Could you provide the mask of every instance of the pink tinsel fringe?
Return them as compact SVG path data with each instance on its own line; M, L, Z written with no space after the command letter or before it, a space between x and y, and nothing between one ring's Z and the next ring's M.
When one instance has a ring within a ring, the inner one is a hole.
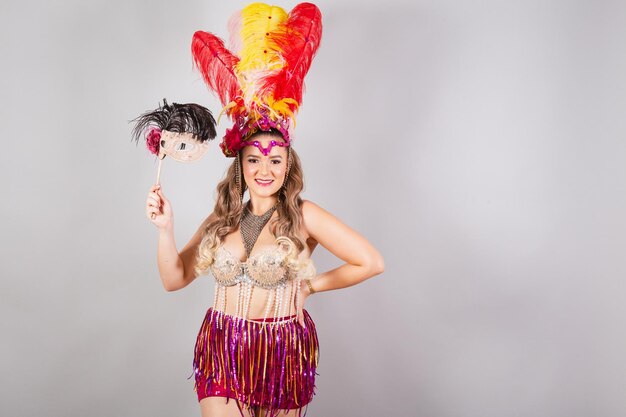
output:
M310 402L314 396L316 370L319 357L319 348L315 326L307 311L303 310L305 325L304 329L297 321L295 317L264 322L241 319L209 308L197 338L194 355L195 390L202 389L204 393L198 393L199 398L208 395L216 395L239 399L249 411L256 406L262 406L267 410L266 417L275 417L281 409L299 409L299 415L302 416L302 407Z

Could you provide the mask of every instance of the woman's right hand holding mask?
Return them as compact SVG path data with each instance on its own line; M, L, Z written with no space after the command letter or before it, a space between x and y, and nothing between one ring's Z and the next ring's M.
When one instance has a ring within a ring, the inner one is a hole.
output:
M154 184L151 188L146 201L146 214L149 220L161 230L171 228L173 224L173 214L171 206L168 199L163 196L160 184Z

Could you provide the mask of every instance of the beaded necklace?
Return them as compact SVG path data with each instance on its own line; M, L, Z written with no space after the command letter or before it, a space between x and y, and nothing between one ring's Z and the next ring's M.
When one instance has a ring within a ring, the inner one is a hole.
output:
M244 209L240 221L240 230L246 252L247 258L251 253L255 243L264 227L279 204L277 203L263 214L259 216L253 214L250 210L250 199Z

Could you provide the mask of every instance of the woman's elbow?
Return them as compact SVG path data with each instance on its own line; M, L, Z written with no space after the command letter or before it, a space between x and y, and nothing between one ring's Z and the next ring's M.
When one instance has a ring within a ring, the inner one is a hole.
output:
M171 280L162 279L162 285L166 292L171 292L176 291L182 288L182 287L179 282L178 282Z
M383 273L385 268L384 262L384 258L380 255L376 255L370 264L369 269L372 277Z
M163 285L164 289L168 292L176 291L184 288L187 286L197 277L195 273L191 273L187 275L184 274L180 277L176 279L170 280L162 280Z

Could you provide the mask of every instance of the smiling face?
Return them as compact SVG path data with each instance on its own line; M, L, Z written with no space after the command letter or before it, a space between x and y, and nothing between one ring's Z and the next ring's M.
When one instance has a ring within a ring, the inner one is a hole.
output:
M268 155L264 155L256 146L245 146L242 150L242 168L244 179L251 195L255 195L259 197L268 197L273 195L278 192L283 184L287 168L287 147L273 146ZM269 144L272 140L279 142L283 141L280 136L262 133L254 136L254 140L259 141L262 147L267 148Z

